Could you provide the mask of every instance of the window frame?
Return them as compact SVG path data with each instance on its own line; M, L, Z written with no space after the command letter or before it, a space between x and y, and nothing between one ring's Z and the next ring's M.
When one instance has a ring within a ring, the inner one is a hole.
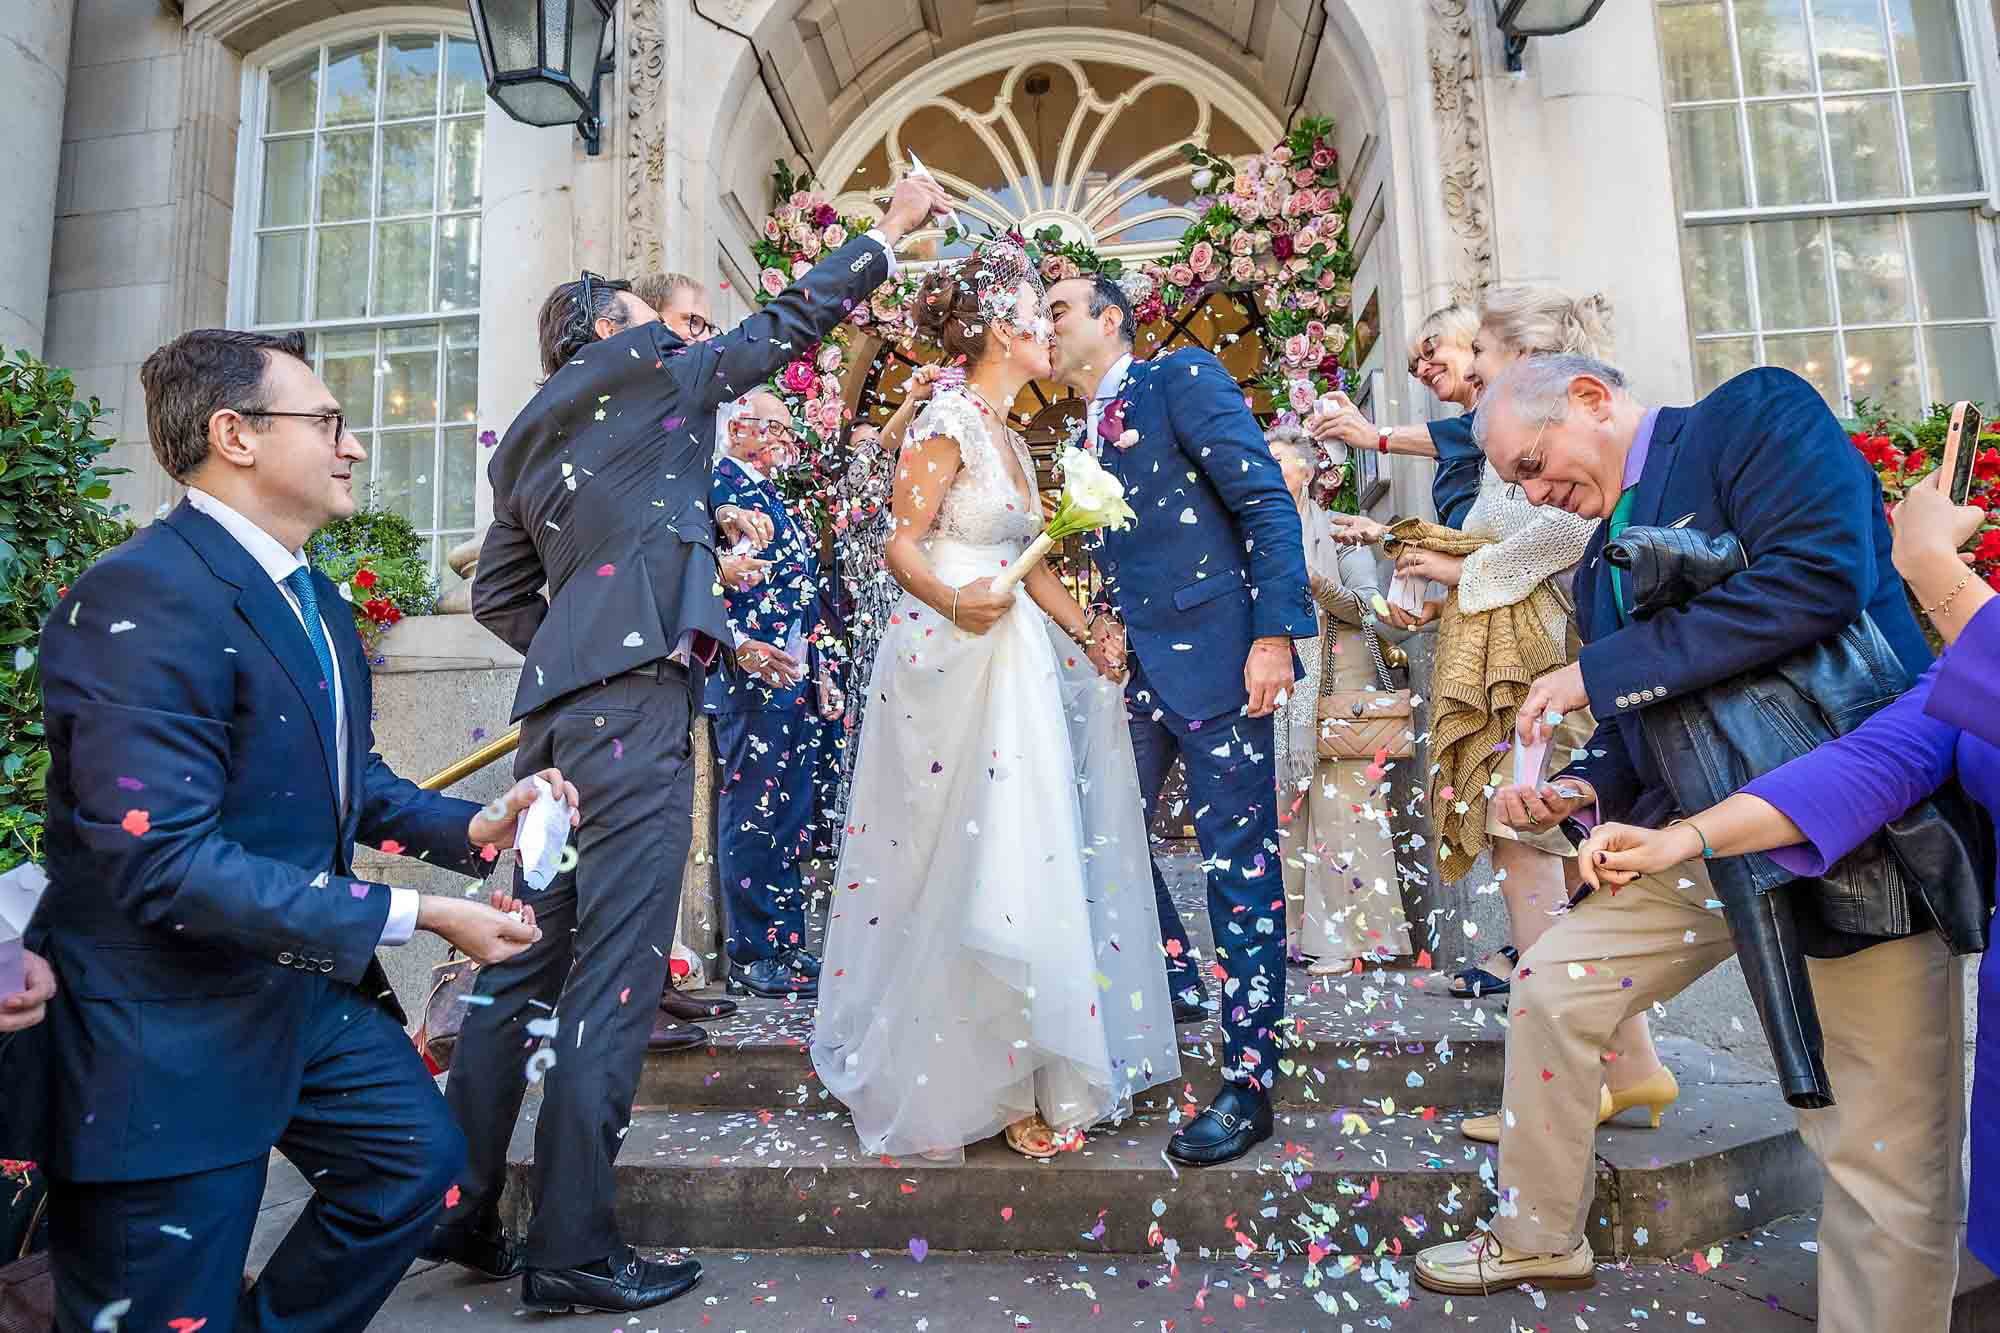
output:
M1704 332L1696 330L1691 302L1687 313L1691 368L1698 368L1701 345L1751 338L1754 364L1766 364L1766 341L1773 337L1832 336L1842 410L1851 412L1854 400L1846 371L1848 334L1887 330L1910 330L1922 397L1928 397L1931 369L1927 329L1985 327L1993 350L1996 376L2000 376L2000 258L1993 218L2000 193L1991 128L1994 123L1993 13L1983 5L1951 0L1957 19L1964 79L1930 83L1906 83L1895 51L1896 33L1888 0L1873 0L1887 40L1888 84L1873 88L1834 91L1831 100L1888 96L1897 121L1898 174L1914 174L1906 96L1940 92L1965 92L1971 110L1974 146L1983 188L1937 195L1901 195L1807 204L1751 204L1718 209L1691 209L1681 205L1682 172L1694 166L1673 160L1676 222L1684 237L1698 227L1739 226L1749 327ZM1911 287L1909 317L1898 320L1844 320L1838 274L1833 245L1824 246L1824 281L1832 323L1765 327L1753 227L1760 223L1812 221L1828 224L1837 219L1895 216ZM1815 112L1821 170L1828 195L1837 193L1831 136L1826 115L1827 92L1819 66L1820 41L1812 0L1799 0L1813 87L1808 91L1749 95L1746 87L1736 0L1721 0L1734 90L1731 96L1676 101L1666 81L1664 14L1696 0L1655 0L1662 58L1662 98L1671 158L1676 112L1727 107L1732 110L1744 187L1751 200L1757 196L1756 161L1750 136L1749 107L1810 101ZM1925 320L1917 303L1915 252L1908 216L1925 212L1971 213L1988 314Z
M442 40L477 41L466 17L423 5L389 5L304 25L247 55L242 64L226 310L232 327L264 331L299 331L315 342L334 334L373 332L379 339L401 329L438 326L437 371L438 418L435 422L431 518L414 525L429 547L432 572L444 587L454 581L443 563L450 547L480 531L477 423L445 420L453 327L479 338L485 305L482 279L477 303L451 310L264 323L255 319L264 174L272 73L307 52L367 37L378 40L403 33L434 33ZM424 123L421 117L382 118L379 60L376 116L364 123L375 135L368 215L363 221L371 228L366 296L373 303L380 247L376 232L384 221L429 217L433 223L429 280L435 289L442 224L448 218L470 218L480 223L481 274L485 269L484 180L477 209L445 209L446 124L476 118L470 113L454 117L440 104L428 123L438 126L433 206L429 213L378 217L382 130L391 125ZM470 529L444 526L448 433L468 429L473 435L474 513ZM311 131L297 134L314 141L305 223L297 229L310 239L323 224L317 217L320 141L329 130L316 121ZM378 364L368 436L379 444L382 434L404 428L386 426L379 420L384 378ZM317 268L317 246L307 239L304 290L310 307ZM369 488L374 490L377 448L370 447ZM320 88L324 88L325 58L322 54Z

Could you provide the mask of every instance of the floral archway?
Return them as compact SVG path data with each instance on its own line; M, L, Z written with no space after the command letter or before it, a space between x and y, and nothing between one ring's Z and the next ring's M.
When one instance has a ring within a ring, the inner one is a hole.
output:
M1140 357L1200 338L1189 334L1197 322L1231 344L1253 338L1257 352L1243 381L1250 407L1266 420L1305 413L1322 394L1344 386L1351 369L1351 282L1355 267L1346 227L1353 202L1341 185L1332 121L1306 118L1266 152L1231 161L1190 143L1180 150L1193 169L1195 217L1171 253L1134 266L1095 251L1054 226L1020 237L1049 281L1096 271L1118 279L1134 299ZM863 392L898 362L910 367L937 354L917 344L909 309L927 266L911 264L828 337L802 351L773 381L801 424L804 441L801 463L780 482L825 528L853 516L831 512L847 468L846 438ZM842 215L832 202L780 163L774 177L777 202L756 245L760 303L771 300L826 252L872 224L866 216ZM1328 470L1315 499L1328 509L1354 509L1353 469ZM1022 425L1051 405L1047 386L1029 386L1014 408Z

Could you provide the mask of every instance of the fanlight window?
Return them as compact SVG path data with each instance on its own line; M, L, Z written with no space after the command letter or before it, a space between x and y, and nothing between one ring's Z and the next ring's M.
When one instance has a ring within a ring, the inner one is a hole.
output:
M960 203L961 220L975 233L1016 229L1031 234L1052 225L1107 256L1141 258L1170 250L1196 216L1194 169L1179 149L1191 142L1223 157L1241 157L1261 150L1252 135L1199 91L1172 76L1095 60L1037 59L979 76L918 104L897 121L842 180L830 183L843 213L859 212L885 191L912 151ZM914 256L944 258L967 252L966 243L946 246L939 230L917 236Z

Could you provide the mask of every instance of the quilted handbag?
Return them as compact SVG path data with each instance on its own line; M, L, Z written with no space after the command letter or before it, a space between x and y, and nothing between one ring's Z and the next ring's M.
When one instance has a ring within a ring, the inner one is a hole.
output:
M1323 667L1321 694L1317 702L1318 739L1316 752L1321 759L1375 761L1379 758L1409 758L1415 753L1411 690L1395 689L1371 615L1355 593L1363 635L1380 688L1375 690L1331 690L1333 672ZM1331 663L1334 626L1329 617L1321 661Z

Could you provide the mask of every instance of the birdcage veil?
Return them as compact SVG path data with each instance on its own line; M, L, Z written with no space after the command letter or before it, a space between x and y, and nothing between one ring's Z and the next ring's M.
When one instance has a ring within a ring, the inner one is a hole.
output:
M976 336L989 324L1004 323L1044 343L1052 335L1046 313L1046 288L1037 264L1024 245L1009 236L985 241L972 254L939 269L940 276L948 276L959 288L955 299L935 288L923 298L938 304L931 319L933 341L947 320L955 317L967 333ZM925 333L925 322L920 311L919 330Z

